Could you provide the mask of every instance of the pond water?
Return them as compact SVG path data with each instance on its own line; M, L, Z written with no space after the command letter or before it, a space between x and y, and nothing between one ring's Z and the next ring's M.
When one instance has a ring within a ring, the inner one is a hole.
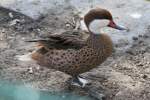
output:
M24 85L14 84L6 82L0 82L0 100L93 100L90 97L86 96L81 96L71 93L58 93L42 92L32 88L28 85Z

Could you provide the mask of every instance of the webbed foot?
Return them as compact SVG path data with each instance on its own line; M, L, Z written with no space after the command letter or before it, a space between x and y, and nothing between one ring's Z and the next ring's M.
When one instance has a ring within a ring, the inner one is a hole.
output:
M71 85L78 86L84 88L89 82L84 78L80 76L76 76L72 78L69 82Z

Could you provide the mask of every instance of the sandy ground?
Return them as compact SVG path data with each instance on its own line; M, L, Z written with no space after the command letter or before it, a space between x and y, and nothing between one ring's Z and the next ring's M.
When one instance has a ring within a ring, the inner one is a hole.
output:
M114 18L115 22L119 23L119 24L130 28L130 32L121 32L126 34L117 34L115 33L120 33L120 31L112 30L110 32L110 29L105 29L104 32L107 32L112 38L115 43L120 42L120 39L127 42L131 43L132 41L132 37L143 33L143 31L150 22L149 18L150 14L150 10L149 1L147 0L124 0L126 1L118 0L111 1L109 0L84 0L86 1L80 0L1 0L0 5L7 8L12 9L16 11L20 12L34 19L37 19L48 14L48 15L52 15L54 11L56 13L57 11L57 15L61 14L65 10L62 8L70 6L75 8L76 9L73 13L81 15L79 16L84 16L85 12L86 14L88 10L94 7L99 7L107 9L112 13ZM82 23L82 28L84 28ZM71 8L66 8L69 9Z
M28 43L24 41L27 39L35 38L42 34L60 33L69 30L74 30L76 26L68 24L72 21L73 17L75 20L78 19L77 13L72 13L77 9L69 5L66 6L61 6L61 10L51 9L48 14L41 17L37 20L34 20L26 16L19 13L14 12L10 10L1 8L0 13L0 59L0 75L1 79L2 79L14 82L16 81L20 81L24 83L43 90L58 91L65 91L69 89L78 93L82 93L83 90L78 88L71 88L65 82L70 76L67 75L61 72L50 69L43 68L38 65L33 61L28 61L28 59L21 61L22 59L19 60L18 57L21 55L27 54L31 52L35 49L35 43ZM125 16L125 17L114 15L120 18L123 18L123 23L128 25L131 29L131 31L124 35L122 35L118 40L118 42L115 42L116 36L120 37L120 33L118 31L114 36L113 31L111 35L109 32L112 30L107 30L110 35L114 37L114 45L115 49L113 55L106 60L103 64L87 73L83 73L83 76L93 83L87 87L88 93L98 98L101 94L105 94L107 100L149 100L150 98L149 80L150 78L150 25L147 19L149 19L148 14L149 10L145 10L145 15L141 15L146 19L141 18L142 22L138 19L131 19L127 22L124 20L130 17ZM122 1L121 6L120 3L115 4L118 5L112 12L116 13L119 11L117 7L122 6L124 11L126 11L125 4L129 7L133 6ZM146 0L144 4L141 0L145 7L138 5L133 5L137 7L128 12L138 11L136 10L143 7L143 8L140 12L141 14L144 9L148 8ZM131 34L130 38L127 37L128 34ZM132 0L131 4L136 2ZM127 45L128 48L124 49ZM113 8L113 6L107 8ZM137 13L136 17L139 15ZM137 29L134 28L137 26ZM130 40L126 41L125 39Z

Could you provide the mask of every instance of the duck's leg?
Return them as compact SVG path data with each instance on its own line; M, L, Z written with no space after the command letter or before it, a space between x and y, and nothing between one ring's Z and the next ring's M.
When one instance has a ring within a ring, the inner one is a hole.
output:
M84 88L87 83L88 85L88 81L82 77L80 76L74 76L72 80L71 78L70 84L71 82L71 85L79 86L83 88Z

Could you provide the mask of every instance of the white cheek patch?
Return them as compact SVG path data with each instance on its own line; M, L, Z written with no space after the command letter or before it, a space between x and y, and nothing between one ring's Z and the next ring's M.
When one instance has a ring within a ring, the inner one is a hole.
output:
M100 35L100 29L105 28L103 27L107 27L107 25L108 25L110 21L105 19L100 19L102 20L94 20L90 23L89 28L92 32L98 34L99 33Z

